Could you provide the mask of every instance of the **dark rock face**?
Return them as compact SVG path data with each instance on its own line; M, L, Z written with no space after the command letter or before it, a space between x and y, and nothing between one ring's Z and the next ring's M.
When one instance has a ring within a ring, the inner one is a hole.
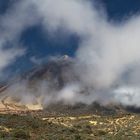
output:
M29 84L38 82L39 81L43 81L43 80L49 83L49 86L54 87L57 89L61 89L67 84L71 82L77 81L78 79L78 75L77 77L73 69L74 62L70 59L66 59L66 60L62 58L63 59L53 60L49 61L47 64L43 65L38 68L38 67L33 69L29 72L23 76L22 75L22 79L26 79L29 83Z
M138 107L132 106L128 106L124 108L129 112L138 113L140 113L140 108Z
M7 89L7 85L0 85L0 93Z
M89 105L84 104L82 103L78 103L74 105L66 105L60 102L59 103L51 104L45 108L45 110L48 114L59 115L75 115L73 116L78 115L91 115L89 114L103 115L107 116L110 115L123 114L124 110L119 109L119 110L114 108L114 106L110 107L106 106L103 106L98 103L95 102Z

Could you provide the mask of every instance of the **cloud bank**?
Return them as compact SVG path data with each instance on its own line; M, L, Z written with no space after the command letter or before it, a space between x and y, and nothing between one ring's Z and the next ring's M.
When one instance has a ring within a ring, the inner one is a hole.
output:
M75 60L76 64L74 68L76 73L80 78L80 82L76 86L70 85L67 86L59 93L48 96L47 89L43 89L43 93L39 92L38 94L41 96L46 96L44 103L48 103L49 102L63 100L67 102L77 102L81 101L87 103L94 101L98 101L104 103L104 104L114 102L120 103L125 105L129 105L140 106L139 102L140 92L139 94L140 78L139 74L140 68L140 38L139 40L140 32L140 15L130 17L128 20L120 23L112 23L108 22L107 17L104 11L98 10L90 0L31 0L29 1L25 0L17 3L14 8L12 8L2 17L2 21L0 25L1 29L3 32L2 38L0 42L5 42L10 39L11 40L17 39L21 32L27 28L36 24L41 24L45 31L54 34L60 28L64 30L69 33L74 33L80 37L80 41L78 49L76 53ZM86 96L78 94L82 86L89 88L89 95ZM9 60L8 56L5 60L6 65ZM16 54L11 56L15 59ZM5 63L1 66L4 67Z

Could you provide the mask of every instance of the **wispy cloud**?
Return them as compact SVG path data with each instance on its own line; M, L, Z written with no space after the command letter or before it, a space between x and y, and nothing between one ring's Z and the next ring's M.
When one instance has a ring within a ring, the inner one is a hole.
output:
M33 15L34 8L29 5L30 4L25 1L19 1L10 6L5 13L0 16L0 71L1 71L7 66L13 62L17 57L22 56L25 52L25 50L22 46L20 41L19 43L19 39L22 32L30 26L33 26L36 22L37 18L35 16L35 12ZM9 44L9 46L7 49L7 44Z

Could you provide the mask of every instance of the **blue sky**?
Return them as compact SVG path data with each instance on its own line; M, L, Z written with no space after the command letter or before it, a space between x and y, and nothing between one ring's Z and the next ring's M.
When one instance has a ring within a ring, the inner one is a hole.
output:
M34 57L38 59L46 58L48 56L60 55L67 54L73 57L78 46L79 40L78 36L75 34L69 34L65 32L60 29L56 33L56 34L51 36L49 35L45 32L43 32L41 25L36 25L26 29L21 35L20 37L20 41L26 49L27 53L22 57L18 59L12 64L5 69L5 72L8 72L10 75L14 73L20 73L24 71L26 71L31 68L34 64L30 62L31 57ZM139 13L140 9L140 1L138 0L96 0L105 8L106 12L107 10L108 20L115 22L119 22L123 20L124 18L126 19L130 17L131 15ZM0 15L3 15L13 2L16 2L16 0L0 0Z
M138 0L101 0L99 1L103 2L107 11L109 19L118 20L116 21L123 20L123 18L127 18L127 17L137 13L140 11L140 1Z

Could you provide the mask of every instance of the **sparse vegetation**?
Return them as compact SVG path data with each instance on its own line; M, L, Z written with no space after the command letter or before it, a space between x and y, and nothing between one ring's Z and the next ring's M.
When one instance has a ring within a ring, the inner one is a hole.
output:
M85 116L64 116L66 115L60 116L48 116L42 112L42 113L38 114L38 112L31 113L23 112L25 113L9 114L1 114L0 117L0 140L9 140L7 139L16 140L23 140L55 140L53 139L60 140L103 140L122 140L126 139L129 140L139 140L140 138L140 115L132 114L125 114L110 116L91 115Z
M19 139L22 139L27 140L31 137L30 136L28 129L27 130L21 129L16 129L12 131L12 137Z

